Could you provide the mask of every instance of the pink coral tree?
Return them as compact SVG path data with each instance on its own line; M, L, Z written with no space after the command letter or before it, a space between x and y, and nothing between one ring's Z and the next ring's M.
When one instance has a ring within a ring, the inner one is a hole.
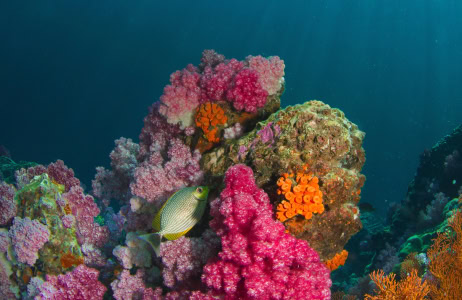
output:
M330 299L330 272L320 260L318 254L310 247L306 241L300 240L286 233L283 225L272 218L272 210L267 194L255 184L252 171L249 167L242 165L237 165L228 169L225 178L226 187L218 198L211 203L211 214L214 218L210 223L211 228L221 237L222 249L217 258L206 265L201 280L216 294L221 294L230 299Z

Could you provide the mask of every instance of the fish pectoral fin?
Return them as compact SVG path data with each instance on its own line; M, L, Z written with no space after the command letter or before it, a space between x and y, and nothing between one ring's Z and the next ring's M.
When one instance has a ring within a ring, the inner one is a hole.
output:
M169 240L173 240L177 239L182 236L184 235L191 230L194 226L194 225L182 232L169 234L166 234L163 236Z
M151 234L146 234L138 236L141 239L145 241L150 244L156 254L156 256L159 256L160 252L160 246L162 237L163 236L157 233L149 233Z

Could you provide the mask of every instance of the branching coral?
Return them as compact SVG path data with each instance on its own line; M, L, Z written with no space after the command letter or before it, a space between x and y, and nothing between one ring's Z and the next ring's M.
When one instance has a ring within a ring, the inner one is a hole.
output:
M319 189L318 178L311 172L305 173L307 169L306 165L301 172L297 172L295 179L293 174L284 173L283 176L278 179L277 184L279 186L278 193L284 195L285 199L277 207L276 217L282 222L297 215L303 215L307 220L311 219L314 213L322 213L324 210L324 206L322 203L322 193Z
M427 254L429 261L429 270L434 280L430 281L431 299L462 299L462 212L458 209L448 223L450 230L446 232L439 233L432 246L427 250Z
M395 279L395 273L385 276L383 271L379 270L372 273L370 277L375 283L377 287L375 296L367 294L365 296L365 300L404 300L411 299L415 300L426 299L425 297L429 294L430 290L427 282L423 282L417 274L417 270L413 270L410 275L398 282ZM456 298L444 298L447 299L458 299Z

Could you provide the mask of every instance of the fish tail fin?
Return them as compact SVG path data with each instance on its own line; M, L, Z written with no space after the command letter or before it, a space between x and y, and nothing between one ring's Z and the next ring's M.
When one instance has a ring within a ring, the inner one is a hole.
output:
M138 236L141 239L145 241L150 244L157 256L159 256L160 252L160 246L162 237L160 234L156 233L149 233L151 234L146 234Z

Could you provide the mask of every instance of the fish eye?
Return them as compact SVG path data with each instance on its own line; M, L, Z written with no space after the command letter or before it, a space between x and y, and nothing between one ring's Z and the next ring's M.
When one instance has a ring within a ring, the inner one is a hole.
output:
M200 187L199 186L196 190L196 192L201 193L203 192L203 189Z

